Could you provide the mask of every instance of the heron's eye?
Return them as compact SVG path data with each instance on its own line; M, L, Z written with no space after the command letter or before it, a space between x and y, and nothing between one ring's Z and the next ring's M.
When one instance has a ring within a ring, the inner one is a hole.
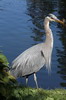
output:
M54 19L52 16L49 18Z
M51 19L55 19L50 15L49 16Z

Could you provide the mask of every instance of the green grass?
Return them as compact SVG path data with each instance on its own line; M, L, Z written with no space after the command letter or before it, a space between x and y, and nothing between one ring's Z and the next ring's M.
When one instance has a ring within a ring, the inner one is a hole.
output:
M44 89L46 90L40 88L38 89L27 87L15 85L11 84L12 85L8 84L3 85L5 84L1 84L0 87L1 85L0 90L0 94L3 99L4 100L66 100L66 90L64 89L58 89L52 90L48 90Z

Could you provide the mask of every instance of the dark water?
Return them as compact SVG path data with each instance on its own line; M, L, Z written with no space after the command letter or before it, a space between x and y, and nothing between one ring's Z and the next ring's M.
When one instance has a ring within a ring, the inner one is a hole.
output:
M45 38L45 34L43 26L43 22L45 17L50 13L52 13L56 15L59 19L63 19L64 17L66 20L66 0L0 0L0 49L7 57L11 65L12 60L13 60L21 53L28 48L38 43L43 42ZM54 45L52 57L52 68L51 75L48 75L47 70L44 68L41 69L37 74L38 79L38 83L41 88L47 88L45 89L52 88L66 88L66 27L65 29L62 25L52 22L51 26L52 32L53 30L54 41ZM35 84L33 79L33 75L29 77L29 86L35 87ZM23 78L18 80L20 81L18 82L23 82L21 83L25 84L25 80Z

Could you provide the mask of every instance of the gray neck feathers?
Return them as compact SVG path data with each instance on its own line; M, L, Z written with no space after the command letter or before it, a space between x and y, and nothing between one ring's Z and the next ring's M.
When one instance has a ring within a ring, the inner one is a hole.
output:
M49 45L53 45L53 35L51 30L49 26L49 22L50 22L48 18L45 18L44 25L44 27L46 35L46 41L48 44Z
M53 46L53 35L51 30L49 26L49 22L50 22L48 18L46 16L44 23L44 29L46 34L46 38L45 42L46 46L46 68L48 69L48 73L51 69L51 58Z

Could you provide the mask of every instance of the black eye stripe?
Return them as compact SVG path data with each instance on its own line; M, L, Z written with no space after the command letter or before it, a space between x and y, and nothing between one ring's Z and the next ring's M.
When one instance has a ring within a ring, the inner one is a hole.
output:
M49 16L51 19L55 19L50 15Z
M55 19L54 18L50 16L51 19Z

